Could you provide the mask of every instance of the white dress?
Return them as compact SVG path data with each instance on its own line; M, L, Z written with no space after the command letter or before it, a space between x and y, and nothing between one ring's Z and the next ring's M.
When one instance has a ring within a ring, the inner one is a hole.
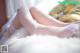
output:
M77 37L71 38L73 37L69 38L60 38L56 36L52 35L54 36L52 36L48 34L43 34L45 35L41 34L38 34L34 33L33 35L29 36L28 35L25 29L23 28L22 28L18 30L12 35L13 36L9 39L7 39L9 40L4 43L9 46L9 47L8 51L9 49L8 53L80 53L80 38L75 38ZM46 10L44 11L44 10L44 7L42 11L43 11L45 12L49 12ZM36 7L38 7L42 5L42 4L38 6ZM47 9L49 8L45 8L46 9ZM50 2L49 4L51 4ZM39 9L41 9L40 7ZM44 31L43 33L45 33Z

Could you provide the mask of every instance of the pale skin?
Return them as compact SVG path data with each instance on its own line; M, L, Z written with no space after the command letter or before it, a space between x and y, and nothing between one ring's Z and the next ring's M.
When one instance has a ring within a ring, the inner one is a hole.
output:
M29 12L27 8L26 11L24 7L21 8L21 10L20 8L16 17L13 21L11 26L7 32L3 34L5 35L6 33L6 37L10 37L10 35L14 32L10 32L14 29L12 27L16 28L17 29L23 26L28 32L30 36L31 35L35 33L46 34L52 35L56 35L60 37L67 37L62 34L72 33L74 31L70 31L68 28L68 30L63 28L66 28L64 27L56 27L56 26L52 24L52 26L48 25L49 24L51 23L50 22L48 18L47 20L42 18L44 18L44 16L41 17L41 21L42 19L46 21L45 22L41 22L41 24L38 23L34 21L35 20L31 17L28 17ZM31 13L32 15L34 11L32 11ZM34 14L37 15L38 13L37 11L37 14ZM35 8L34 10L36 10ZM36 17L34 15L33 16ZM47 25L46 23L47 21ZM37 18L38 18L38 17L37 16ZM57 30L57 31L56 32L56 30ZM48 22L49 22L49 23L48 23Z
M26 19L28 17L26 16L27 12L26 14L24 8L21 8L18 12L18 13L15 19L14 19L10 28L9 31L8 31L5 33L3 34L11 35L13 33L11 31L13 30L12 26L13 27L17 29L22 26L29 31L29 33L35 32L34 31L36 26L38 29L39 27L44 28L44 26L42 25L37 25L36 23L32 22L30 21L32 20ZM47 30L48 29L50 28L46 26ZM53 28L56 30L54 27ZM57 26L56 28L58 28Z
M10 37L10 36L13 32L12 33L13 29L14 28L19 29L17 28L24 27L26 29L30 36L31 35L35 33L46 34L52 35L56 35L62 37L64 37L63 33L64 34L70 33L69 34L73 32L74 31L70 31L68 28L68 30L64 28L68 25L70 25L68 23L64 23L57 20L53 18L53 19L50 17L46 15L45 15L39 11L39 10L34 7L29 8L31 9L26 8L26 10L23 4L22 7L19 9L17 14L14 20L13 21L11 26L8 31L3 34L7 36L5 37ZM31 15L32 15L32 16L31 17ZM37 21L37 22L36 23L36 21ZM57 31L56 32L56 30L57 30Z
M49 26L53 26L62 27L67 25L71 23L64 23L57 20L56 19L44 14L37 9L38 8L33 7L29 9L31 10L30 11L33 17L38 23Z

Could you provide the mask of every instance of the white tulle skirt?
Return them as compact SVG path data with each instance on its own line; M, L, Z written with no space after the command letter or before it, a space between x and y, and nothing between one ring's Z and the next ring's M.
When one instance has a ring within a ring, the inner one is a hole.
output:
M28 35L25 30L24 28L19 29L21 30L16 30L18 31L14 33L11 38L7 41L6 42L5 44L9 46L9 50L8 48L9 52L7 53L80 53L80 39L78 38L73 37L75 38L61 38L54 36L47 35L35 34L31 35L33 36L28 36Z

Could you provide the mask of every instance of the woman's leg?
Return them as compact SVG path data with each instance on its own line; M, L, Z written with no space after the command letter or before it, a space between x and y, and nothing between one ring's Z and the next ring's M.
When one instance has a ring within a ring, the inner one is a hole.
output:
M29 13L25 11L28 11L24 9L26 8L22 7L23 8L19 9L17 14L15 18L12 22L12 23L6 32L5 32L2 34L6 36L4 37L9 37L13 34L14 30L15 29L19 29L20 27L24 27L29 34L32 34L34 30L33 22L30 22L33 20L27 19L31 16L28 17L28 15Z
M29 9L28 8L26 8L22 5L22 7L20 8L16 17L17 17L16 21L19 21L20 25L22 25L28 31L29 34L32 34L38 32L41 33L41 32L46 34L47 33L47 34L51 34L54 35L54 34L60 34L61 31L61 36L62 34L65 34L64 32L68 33L68 32L71 32L69 33L70 36L70 33L73 33L75 31L75 28L74 27L72 27L73 28L73 31L72 30L69 30L68 28L65 27L56 27L56 26L63 26L67 24L62 23L54 19L55 20L49 18L49 16L46 16L36 9L36 8L33 7L30 9L30 12L29 12ZM38 22L41 22L41 24L39 24L39 23L35 22L35 20L32 17L33 16L34 18L37 19ZM17 27L17 25L16 22L14 22L15 27ZM42 26L41 24L43 24ZM30 13L30 12L32 12ZM32 16L31 15L32 14ZM46 18L44 19L44 18ZM17 19L19 19L17 20ZM43 20L41 21L41 20ZM45 22L44 22L45 21ZM52 27L51 27L52 26ZM71 27L71 26L70 26ZM67 30L68 29L68 30ZM40 31L40 32L39 31ZM46 33L45 32L46 32Z
M18 13L18 17L23 27L26 29L29 34L33 34L35 30L36 25L35 24L33 19L32 18L32 17L29 12L28 8L23 7L19 9Z
M40 23L34 22L35 20L33 18L30 14L29 10L27 9L27 12L26 12L26 9L22 8L21 8L19 13L21 13L21 15L19 14L20 16L19 18L20 18L20 20L22 23L25 29L27 29L27 27L30 33L50 34L49 35L56 35L61 37L69 37L72 36L78 30L78 28L76 24L71 24L64 27L57 27L54 25L53 26L41 25L41 24L39 24ZM21 16L23 16L23 18ZM74 27L75 25L76 27ZM29 23L29 26L28 23ZM30 29L29 29L30 28Z
M63 27L59 27L51 26L53 27L44 25L38 24L39 23L35 22L35 19L34 21L30 14L28 8L26 11L26 9L22 7L18 12L17 16L15 16L19 19L17 20L16 18L16 21L20 21L21 25L28 31L29 35L33 34L34 33L47 34L52 35L56 35L62 37L66 36L65 37L68 36L68 37L74 33L74 31L75 33L77 29L74 27L76 25L72 25L74 24L67 26ZM17 26L19 25L15 25L16 23L14 21L14 25ZM66 34L67 34L68 35L66 35Z
M64 23L57 20L53 18L49 17L49 16L42 13L36 8L34 7L30 7L30 11L34 19L41 24L49 26L59 26L57 27L61 26L65 26L69 24L70 23Z
M22 25L18 17L18 16L17 14L14 20L13 20L10 26L7 31L3 31L5 30L3 27L2 31L3 35L7 36L5 37L10 37L11 34L13 34L14 30L19 29L21 26L22 28ZM5 25L4 24L4 26L5 26Z

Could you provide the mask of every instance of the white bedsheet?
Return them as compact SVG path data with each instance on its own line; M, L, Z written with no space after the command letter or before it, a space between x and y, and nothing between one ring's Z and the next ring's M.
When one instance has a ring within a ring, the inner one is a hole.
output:
M9 52L7 53L80 53L80 39L78 38L60 38L55 36L51 36L46 34L47 35L35 34L31 35L33 36L28 36L26 33L25 29L23 28L22 28L16 32L11 36L13 37L9 39L5 44L9 46Z

